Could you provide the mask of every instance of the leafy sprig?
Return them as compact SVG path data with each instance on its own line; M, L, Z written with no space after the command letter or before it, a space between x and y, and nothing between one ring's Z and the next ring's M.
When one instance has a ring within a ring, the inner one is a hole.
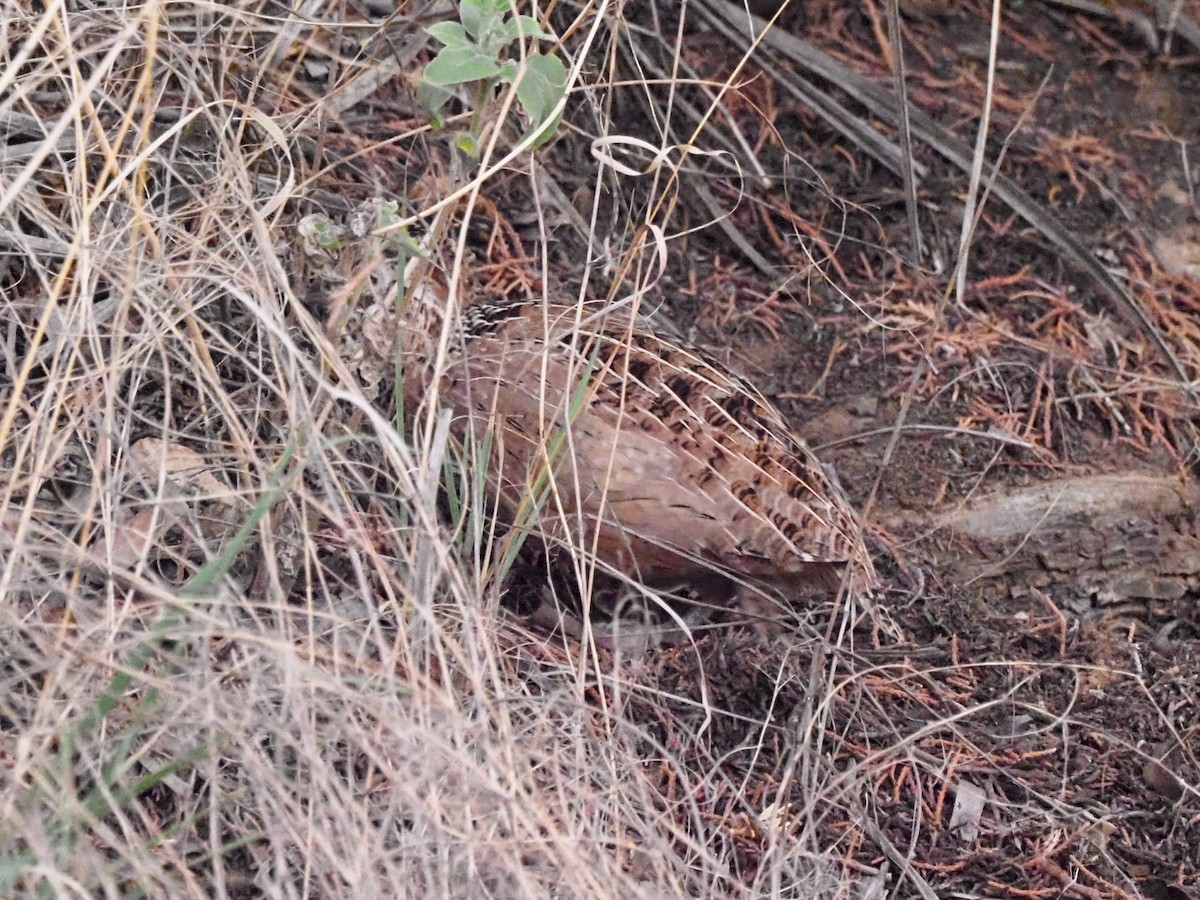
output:
M549 140L562 115L552 115L566 91L567 71L559 57L531 49L513 59L509 50L515 42L532 40L549 41L555 40L532 16L512 14L511 0L460 0L460 22L447 21L434 24L426 31L445 46L426 67L418 87L418 98L438 126L442 124L440 113L459 85L473 85L475 103L470 127L457 135L458 146L475 159L482 147L482 134L495 103L495 86L500 83L513 84L517 100L531 123L524 137L534 134L530 147L534 149Z

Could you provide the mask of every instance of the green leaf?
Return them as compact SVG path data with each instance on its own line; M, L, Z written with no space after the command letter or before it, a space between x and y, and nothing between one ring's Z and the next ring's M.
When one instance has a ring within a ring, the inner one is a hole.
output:
M480 153L480 149L477 137L471 131L461 131L456 134L456 143L459 149L468 156L473 159L478 159Z
M567 70L558 57L535 53L527 57L523 70L519 72L515 85L519 101L534 125L540 126L544 123L564 95L567 79Z
M444 21L429 26L426 30L428 34L449 47L464 47L469 46L471 42L462 24L450 21Z
M460 8L460 17L466 32L482 45L485 34L498 30L504 16L509 10L509 0L462 0Z
M535 18L525 15L521 15L515 18L519 21L522 33L527 37L548 40L554 40L555 38L553 34L545 30Z
M501 46L506 46L524 35L526 39L554 40L553 35L543 30L537 20L530 16L522 15L508 19L501 28L502 41Z
M325 253L343 248L346 244L343 235L342 227L321 214L313 214L303 218L298 225L298 231L308 249L312 252L321 252Z
M560 113L545 124L538 132L529 145L531 151L537 149L549 141L562 119L562 113ZM526 131L526 135L538 129L537 124Z
M447 86L490 78L499 73L499 64L481 53L475 46L461 47L452 47L446 46L424 69L424 80L436 86Z
M426 80L422 80L417 86L416 93L417 100L430 116L433 121L434 127L441 128L445 121L440 114L441 110L453 96L453 92L446 88L435 85Z

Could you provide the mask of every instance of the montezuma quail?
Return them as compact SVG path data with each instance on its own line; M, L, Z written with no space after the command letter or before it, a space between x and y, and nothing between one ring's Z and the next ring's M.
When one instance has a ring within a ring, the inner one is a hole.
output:
M788 428L780 412L749 384L695 348L659 336L627 311L526 300L471 304L455 319L435 389L436 340L446 306L442 291L425 288L414 297L403 328L405 409L411 412L431 400L454 409L453 429L458 436L492 437L489 485L512 513L535 484L544 488L532 531L572 543L651 587L690 585L707 594L720 589L726 602L736 594L749 611L762 615L768 596L786 601L838 589L844 574L856 595L876 585L856 515L808 447Z

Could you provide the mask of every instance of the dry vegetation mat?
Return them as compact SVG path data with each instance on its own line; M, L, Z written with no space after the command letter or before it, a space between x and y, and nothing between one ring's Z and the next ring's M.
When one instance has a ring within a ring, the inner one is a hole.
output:
M1200 453L1200 5L1193 0L913 3L857 2L517 2L0 2L0 895L189 897L1200 897L1200 496L1194 476ZM459 442L436 407L417 424L401 399L404 303L442 289L451 322L460 298L590 300L636 306L651 324L743 373L823 456L864 518L883 587L865 604L806 599L779 635L598 570L578 548L543 546L495 508L485 479L490 441Z

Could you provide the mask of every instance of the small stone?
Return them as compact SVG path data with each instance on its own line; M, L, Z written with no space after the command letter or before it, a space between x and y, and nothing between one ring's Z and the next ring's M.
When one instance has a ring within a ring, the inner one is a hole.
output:
M877 396L861 397L854 401L850 408L855 415L866 418L873 418L878 414L879 400Z
M1149 753L1156 758L1147 761L1142 770L1143 779L1147 785L1173 804L1183 796L1183 783L1166 765L1176 763L1179 755L1177 746L1172 742L1163 742L1151 747Z
M1184 579L1155 576L1143 573L1137 573L1114 579L1110 588L1116 596L1130 599L1149 600L1177 600L1183 597L1188 590Z

